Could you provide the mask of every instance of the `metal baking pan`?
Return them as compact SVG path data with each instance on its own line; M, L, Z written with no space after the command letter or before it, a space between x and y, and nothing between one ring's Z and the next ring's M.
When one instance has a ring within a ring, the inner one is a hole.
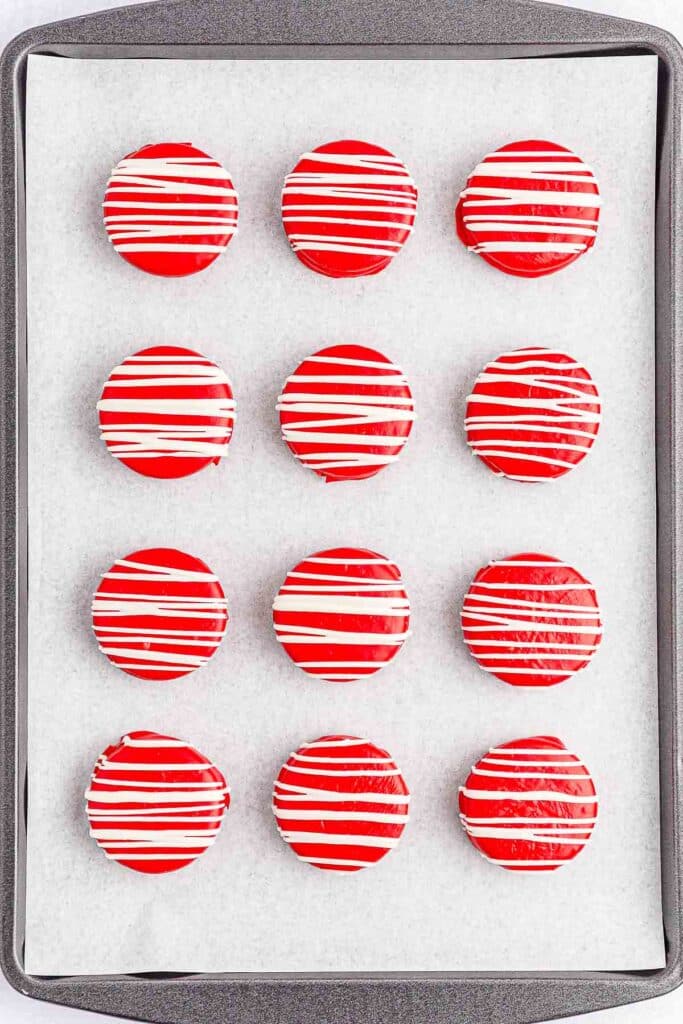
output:
M17 37L4 52L0 64L2 206L0 255L2 468L0 474L3 574L0 650L0 776L3 798L0 810L1 965L10 983L22 993L46 1001L164 1024L292 1022L310 1024L332 1019L341 1024L370 1020L374 1024L462 1022L469 1024L520 1024L642 1000L668 992L683 981L683 759L683 625L678 613L683 591L682 525L676 498L683 482L683 388L679 372L683 283L681 116L683 105L683 52L677 41L660 29L636 22L521 0L163 0L36 27ZM483 58L655 54L659 63L656 226L656 441L658 521L658 622L662 878L666 966L655 971L556 973L411 973L335 975L154 975L52 978L28 976L23 967L26 800L26 557L27 523L25 439L26 278L24 204L24 125L26 66L29 53L91 58L170 57L197 58L310 56Z

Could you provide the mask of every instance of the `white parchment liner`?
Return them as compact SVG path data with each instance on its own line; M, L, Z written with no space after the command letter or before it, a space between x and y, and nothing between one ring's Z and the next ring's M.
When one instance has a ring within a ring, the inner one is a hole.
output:
M655 57L487 62L407 61L86 61L32 56L29 60L27 131L30 578L29 663L29 796L26 968L40 974L151 971L284 971L645 969L663 965L659 853L655 586L653 229L656 62ZM218 842L197 864L173 876L146 878L107 862L87 833L82 797L93 762L105 746L136 727L186 738L217 762L232 782L233 804ZM453 207L468 173L484 154L511 140L537 137L567 144L595 169L605 201L595 250L559 274L535 281L508 278L467 253L454 236ZM490 558L534 549L569 560L595 583L604 613L606 638L592 666L573 680L544 692L518 691L483 674L459 639L458 608L473 572ZM510 875L483 862L460 831L456 813L457 784L486 747L534 733L556 733L590 765L601 796L600 820L590 846L572 865L545 876ZM364 735L392 751L413 793L412 819L399 846L378 868L348 877L321 872L300 864L277 835L269 806L272 779L291 748L330 731ZM279 188L301 153L329 139L360 137L387 147L404 160L421 190L416 228L403 253L378 277L338 282L307 271L290 252L279 221ZM412 598L414 634L390 667L366 684L331 686L310 681L290 663L272 635L270 605L287 569L307 553L342 544L370 547L397 560ZM586 364L603 392L604 423L594 450L579 468L556 484L531 487L498 480L469 454L462 432L463 401L478 370L500 351L529 344L564 348ZM99 440L94 405L109 370L129 353L152 344L187 344L220 363L232 377L237 401L236 432L225 463L186 480L168 483L140 478L114 461ZM413 386L419 418L402 458L373 481L327 485L299 466L279 439L275 401L284 378L311 351L341 341L375 346L402 365ZM135 271L114 253L102 227L100 202L110 168L128 151L163 140L191 141L224 162L240 191L240 233L210 271L184 280L163 280ZM148 685L117 672L98 651L89 626L90 595L114 558L154 545L178 546L206 560L223 581L233 614L227 638L210 666L175 684Z

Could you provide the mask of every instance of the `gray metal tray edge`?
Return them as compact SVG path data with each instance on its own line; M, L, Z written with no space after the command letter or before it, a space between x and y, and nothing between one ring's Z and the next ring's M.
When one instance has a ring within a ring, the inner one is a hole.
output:
M367 1019L380 1024L460 1021L470 1024L521 1024L659 996L683 982L683 855L680 842L683 817L683 679L680 662L682 628L677 616L683 583L678 495L683 477L680 413L683 408L683 383L678 366L681 337L679 306L683 265L681 230L681 118L683 51L673 36L650 25L523 0L228 0L162 0L158 3L116 9L32 29L13 39L0 59L0 172L3 190L0 211L0 471L2 586L0 590L0 787L0 966L16 990L42 1000L164 1024L290 1022L313 1024L328 1018L347 1024ZM22 964L26 790L25 691L21 670L26 637L20 612L25 605L26 494L22 444L25 314L23 187L23 105L26 61L29 52L97 56L223 56L248 49L255 54L321 53L329 57L374 51L396 56L496 57L635 52L656 53L660 68L656 282L658 578L662 872L667 960L664 969L642 973L302 975L143 976L39 978L25 974Z

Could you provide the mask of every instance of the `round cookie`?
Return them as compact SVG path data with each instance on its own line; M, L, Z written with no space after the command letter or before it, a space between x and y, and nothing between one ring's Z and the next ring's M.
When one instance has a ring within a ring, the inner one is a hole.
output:
M282 211L283 225L291 246L302 263L318 273L335 278L366 276L380 272L403 247L412 229L415 218L418 193L412 178L401 160L383 148L360 141L342 140L323 145L303 155L291 173L286 177L282 194Z
M378 351L358 345L339 345L324 349L307 358L286 381L277 405L282 429L282 438L299 461L328 481L367 479L398 458L410 434L415 414L411 390L402 370Z
M131 264L151 274L172 277L189 275L205 269L224 251L237 230L238 197L229 174L219 162L189 143L163 143L145 146L123 158L113 170L108 182L103 204L105 228L116 251Z
M410 605L398 567L389 559L366 549L338 548L317 553L305 559L289 572L274 601L273 620L277 638L296 665L314 678L332 682L348 682L367 677L378 671L396 655L409 633Z
M166 479L188 476L211 464L217 464L226 452L232 436L235 417L235 404L231 384L223 370L200 354L186 348L159 346L137 352L113 369L97 404L101 436L111 454L131 469L145 476Z
M304 744L283 765L274 784L273 809L279 833L301 860L323 870L351 872L375 865L398 843L407 822L410 796L404 778L389 754L369 741L351 736L325 736L313 742Z
M538 736L513 741L491 749L473 768L465 784L459 791L460 820L472 843L487 861L513 871L552 871L578 856L590 838L598 815L598 800L591 775L579 757L569 752L561 741L555 737Z
M580 158L564 147L544 140L526 140L507 145L486 156L471 174L457 204L455 216L458 236L470 251L477 253L493 266L509 274L525 277L537 277L552 273L570 264L593 245L596 239L601 198L593 172Z
M534 346L502 354L487 366L478 377L467 400L465 426L468 443L476 455L497 475L523 482L543 482L563 476L581 462L593 444L601 421L601 404L597 389L588 371L570 356L557 350Z
M602 639L602 623L596 593L591 583L571 566L547 555L522 552L503 560L493 561L478 571L464 600L461 616L464 640L473 656L485 671L514 686L550 686L569 678L589 663Z
M138 872L153 874L167 873L185 867L201 856L215 842L224 814L230 803L230 790L221 772L201 753L182 741L147 731L137 731L124 736L119 743L108 747L97 760L85 798L91 836L109 859Z
M206 664L216 651L225 633L228 622L227 602L220 582L203 561L178 550L159 548L138 551L116 561L104 575L92 601L92 624L100 649L114 665L129 674L145 680L164 681L179 678Z

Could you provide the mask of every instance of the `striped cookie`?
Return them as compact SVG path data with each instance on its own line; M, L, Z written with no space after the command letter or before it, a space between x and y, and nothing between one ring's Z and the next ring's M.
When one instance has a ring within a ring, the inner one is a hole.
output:
M164 143L145 146L122 159L113 170L108 181L103 205L105 228L115 250L131 264L148 273L164 276L185 276L205 269L223 252L237 231L238 197L230 176L220 163L189 143Z
M563 146L540 140L527 140L506 145L483 158L471 174L458 202L455 215L458 236L470 251L478 254L491 265L509 274L526 277L537 277L552 273L567 266L592 247L596 239L601 198L593 171L577 156Z
M274 784L273 811L280 834L301 860L323 870L351 872L375 865L398 843L407 822L410 796L402 774L389 754L369 741L351 736L325 736L313 742L304 744L284 764Z

